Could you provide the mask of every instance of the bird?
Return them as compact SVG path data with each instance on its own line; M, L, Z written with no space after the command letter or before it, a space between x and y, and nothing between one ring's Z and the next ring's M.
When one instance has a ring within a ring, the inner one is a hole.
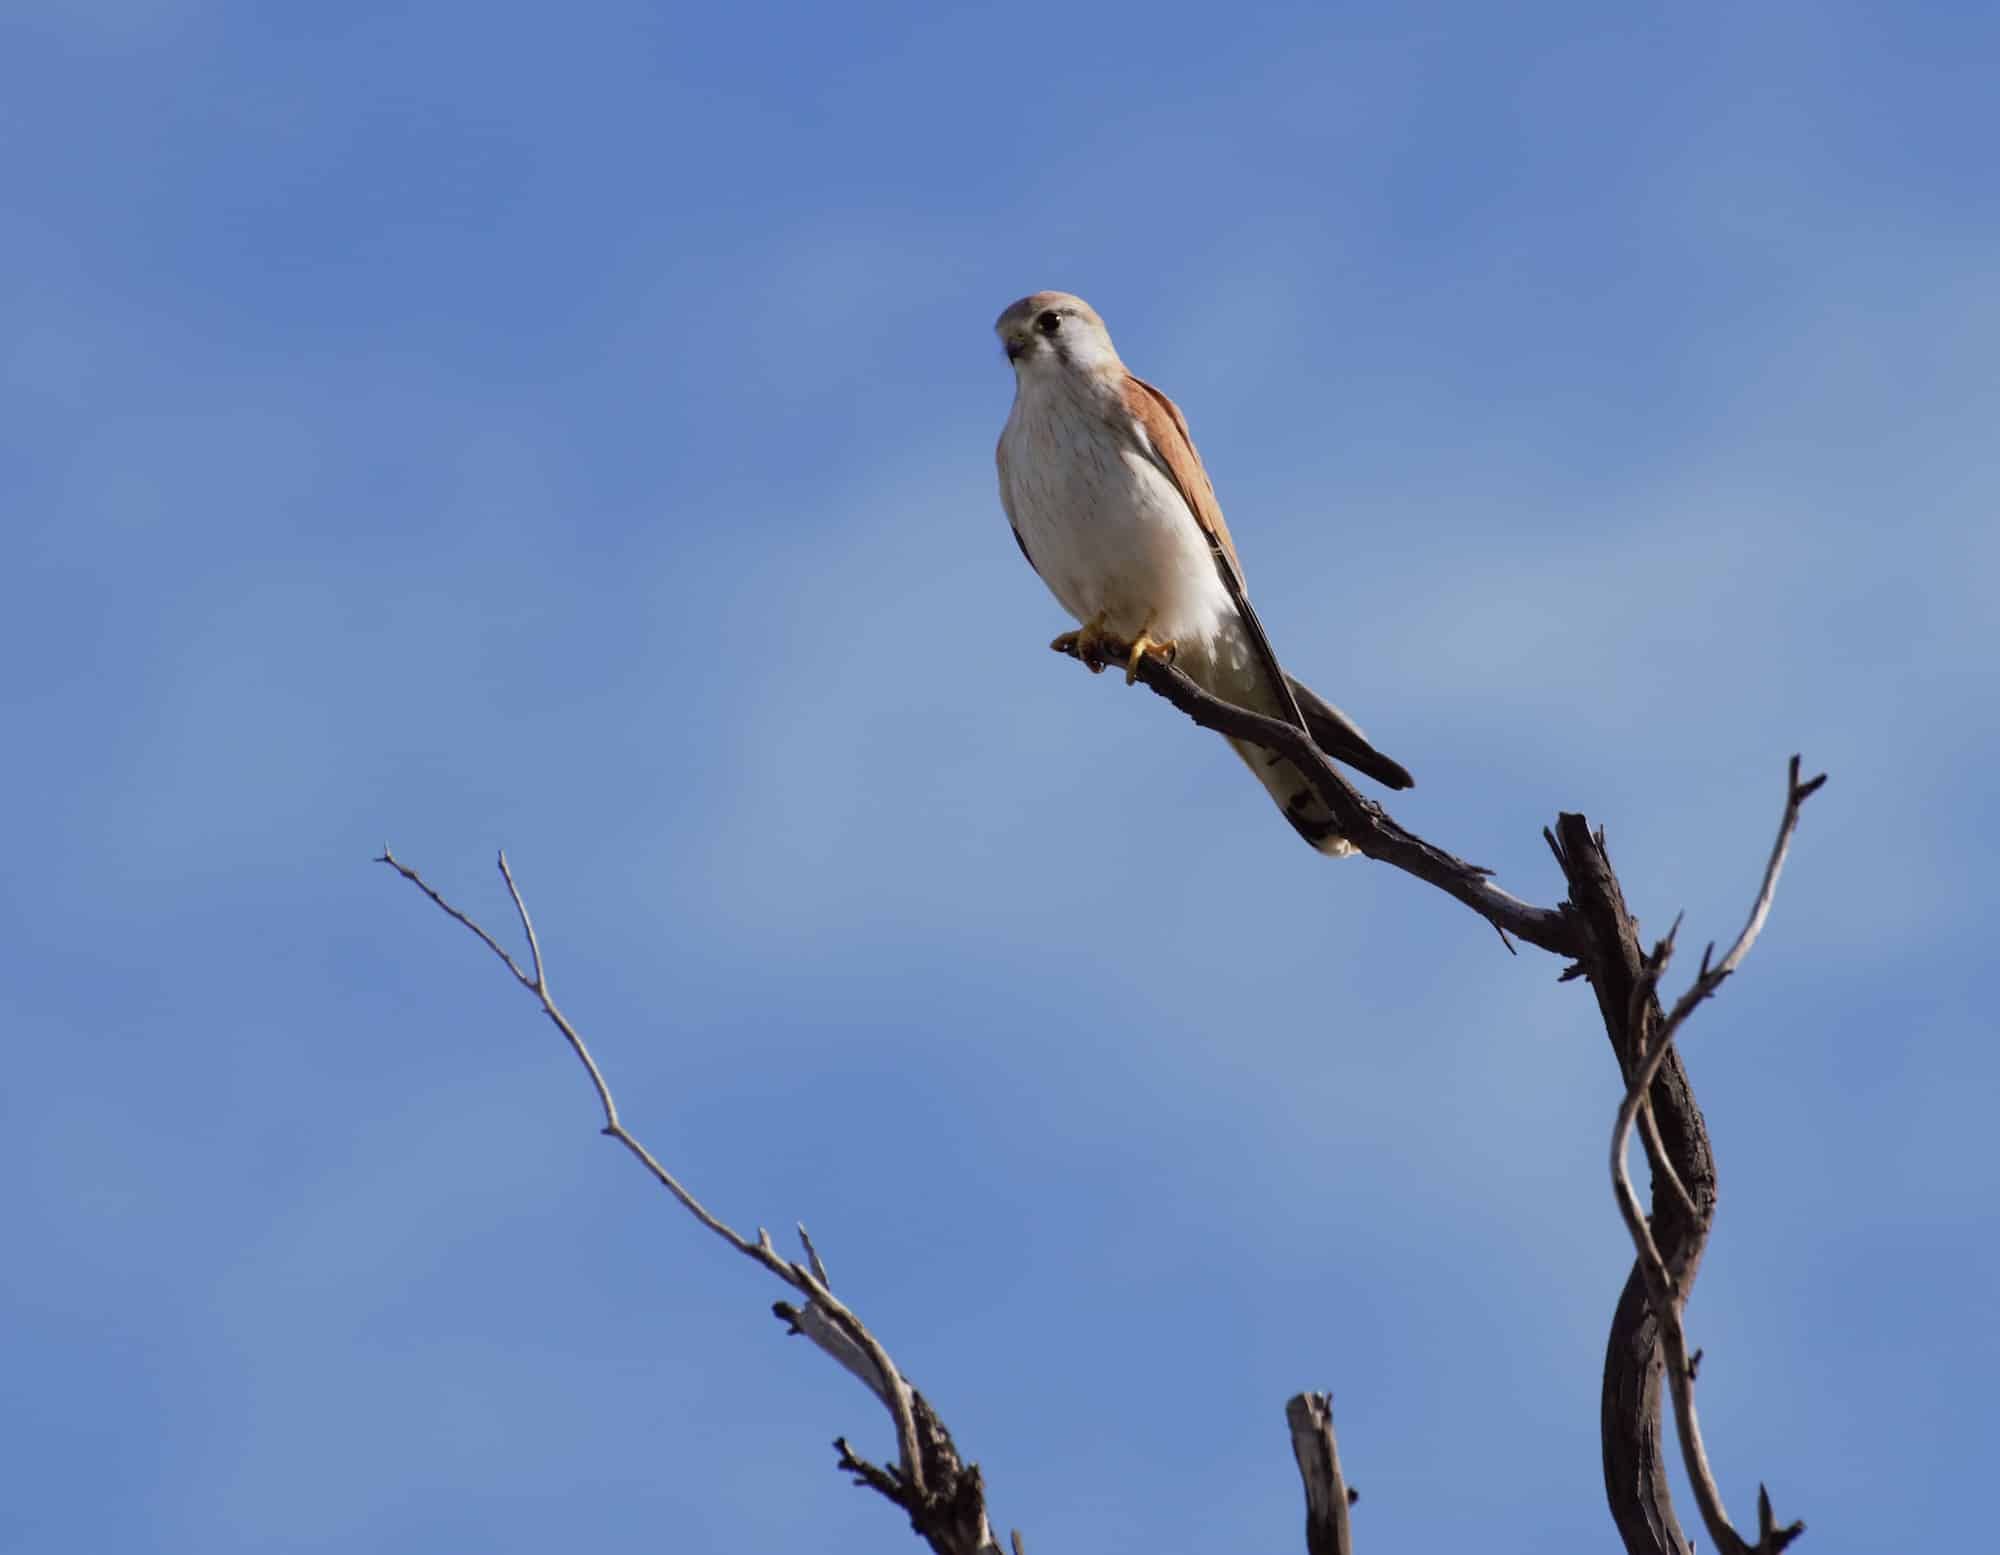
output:
M1395 790L1414 785L1408 770L1376 749L1346 714L1285 673L1250 602L1236 548L1183 414L1167 395L1127 370L1100 315L1080 296L1043 290L1009 304L994 325L1015 375L1016 393L996 450L1001 502L1023 556L1079 626L1050 644L1100 670L1106 639L1128 644L1127 683L1147 654L1170 662L1206 691L1230 703L1302 727L1322 751ZM1289 759L1233 737L1231 744L1303 839L1325 856L1342 857L1356 852L1303 772Z

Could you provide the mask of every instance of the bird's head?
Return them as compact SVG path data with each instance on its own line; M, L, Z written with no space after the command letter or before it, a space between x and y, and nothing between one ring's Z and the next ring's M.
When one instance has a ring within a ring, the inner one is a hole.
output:
M1064 292L1042 291L1013 302L999 317L994 327L1019 378L1054 375L1098 375L1124 369L1101 318L1083 299Z

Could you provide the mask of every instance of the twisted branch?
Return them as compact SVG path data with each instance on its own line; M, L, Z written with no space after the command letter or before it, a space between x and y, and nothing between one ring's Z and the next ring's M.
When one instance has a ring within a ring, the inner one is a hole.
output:
M1683 1321L1687 1290L1675 1277L1653 1236L1628 1175L1626 1157L1634 1122L1683 1022L1735 971L1754 944L1767 918L1804 802L1825 783L1825 773L1801 782L1799 756L1793 755L1788 767L1787 798L1778 834L1745 926L1723 959L1711 966L1714 944L1707 946L1696 978L1662 1021L1652 1018L1658 1007L1652 996L1672 954L1679 921L1648 957L1633 1003L1638 1060L1617 1115L1612 1138L1610 1164L1615 1199L1635 1248L1652 1309L1658 1316L1682 1454L1704 1523L1722 1555L1777 1555L1803 1531L1803 1522L1776 1526L1765 1487L1759 1489L1759 1533L1756 1545L1747 1544L1729 1521L1707 1457L1694 1402L1695 1361L1689 1356Z
M1168 662L1143 654L1134 666L1136 678L1205 728L1257 744L1292 761L1332 812L1340 832L1357 850L1434 885L1468 906L1499 930L1574 961L1562 976L1589 980L1628 1086L1619 1116L1617 1165L1621 1213L1647 1240L1614 1314L1605 1368L1602 1427L1607 1498L1631 1555L1686 1555L1661 1451L1657 1362L1663 1349L1674 1386L1680 1441L1705 1522L1724 1555L1747 1549L1722 1516L1694 1420L1680 1313L1704 1251L1715 1205L1714 1165L1707 1130L1670 1039L1687 1014L1734 970L1763 926L1802 803L1825 779L1798 782L1798 757L1792 757L1790 801L1751 919L1727 958L1703 972L1669 1017L1661 1015L1655 991L1672 936L1648 959L1637 952L1637 930L1603 846L1581 815L1563 814L1548 839L1570 885L1569 900L1552 909L1527 904L1492 885L1489 871L1461 860L1403 829L1380 805L1360 795L1301 728L1233 706L1206 692ZM1623 1172L1623 1151L1636 1124L1654 1173L1652 1231ZM1767 1498L1760 1498L1761 1532L1755 1555L1773 1555L1801 1529L1772 1527ZM1103 639L1090 657L1071 646L1056 649L1090 666L1129 660L1129 645Z

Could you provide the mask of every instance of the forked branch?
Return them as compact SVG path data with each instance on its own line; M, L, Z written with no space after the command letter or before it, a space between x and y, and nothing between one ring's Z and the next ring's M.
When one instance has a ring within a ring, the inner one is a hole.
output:
M1527 904L1493 886L1488 873L1407 832L1377 804L1359 794L1302 729L1234 706L1205 692L1168 662L1142 654L1135 677L1201 725L1289 758L1308 779L1357 850L1445 890L1501 931L1573 960L1563 977L1589 980L1628 1087L1618 1129L1620 1210L1647 1242L1614 1314L1605 1367L1602 1430L1607 1497L1621 1536L1632 1555L1685 1555L1662 1453L1657 1359L1673 1374L1681 1445L1712 1536L1724 1550L1747 1548L1727 1529L1693 1422L1691 1382L1679 1317L1705 1248L1715 1206L1714 1163L1704 1122L1670 1039L1687 1014L1734 970L1762 928L1802 803L1825 779L1800 784L1794 757L1785 819L1745 932L1721 963L1708 965L1671 1015L1662 1015L1655 992L1667 945L1646 958L1603 843L1580 815L1564 814L1547 837L1570 885L1569 899L1554 909ZM1651 1230L1623 1171L1623 1151L1636 1122L1655 1178ZM1771 1527L1766 1500L1758 1555L1781 1548L1798 1530ZM1129 645L1105 641L1095 651L1109 663L1127 660ZM1095 668L1098 662L1070 648L1059 648Z
M1798 755L1789 760L1786 803L1775 843L1744 928L1721 961L1712 963L1714 945L1707 946L1696 978L1661 1021L1651 1018L1657 1004L1652 995L1672 954L1678 922L1648 958L1632 1004L1638 1060L1617 1114L1611 1145L1610 1165L1615 1198L1633 1244L1660 1332L1683 1458L1702 1518L1716 1547L1726 1555L1776 1555L1803 1531L1803 1522L1777 1526L1766 1493L1760 1485L1758 1540L1748 1544L1730 1522L1705 1451L1694 1400L1695 1365L1688 1351L1683 1319L1687 1293L1661 1253L1629 1177L1626 1161L1632 1130L1677 1033L1689 1015L1733 973L1756 942L1768 915L1804 802L1826 782L1824 773L1802 783Z
M866 1385L889 1410L898 1443L897 1467L887 1470L855 1455L844 1438L836 1440L839 1467L906 1510L914 1529L941 1555L1001 1555L986 1515L982 1479L977 1465L963 1463L943 1423L859 1318L831 1292L825 1266L802 1224L797 1229L807 1262L782 1258L764 1227L752 1241L713 1214L622 1123L610 1086L580 1033L552 998L538 937L503 851L497 865L521 925L530 960L527 969L473 918L461 911L386 848L380 859L479 939L535 999L587 1072L605 1117L601 1132L619 1142L699 1223L805 1298L803 1306L780 1301L772 1309L791 1331L807 1337Z

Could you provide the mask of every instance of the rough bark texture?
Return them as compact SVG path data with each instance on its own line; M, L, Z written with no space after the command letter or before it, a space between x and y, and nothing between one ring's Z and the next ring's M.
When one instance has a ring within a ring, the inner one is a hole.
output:
M1628 1555L1685 1555L1690 1546L1674 1515L1663 1441L1660 1327L1635 1262L1615 1308L1606 1350L1600 1415L1603 1476L1609 1507ZM1622 1076L1631 1077L1638 1056L1633 1024L1635 992L1646 987L1639 1004L1650 1007L1651 1029L1658 1030L1663 1014L1643 975L1644 958L1637 926L1607 857L1602 832L1593 833L1582 815L1563 813L1558 819L1554 847L1569 886L1568 908L1584 932L1579 964L1591 985ZM1716 1173L1708 1133L1677 1051L1667 1054L1649 1094L1664 1150L1695 1209L1692 1217L1655 1171L1651 1198L1654 1235L1683 1292L1692 1284L1711 1227L1716 1203Z
M904 1510L914 1531L939 1555L998 1555L986 1511L983 1477L977 1464L964 1463L946 1427L919 1391L912 1396L926 1489L914 1489L896 1470L886 1469L855 1456L845 1438L837 1438L838 1466L852 1476L856 1484L874 1490Z
M1351 1529L1348 1512L1355 1495L1345 1484L1331 1414L1331 1396L1325 1392L1295 1395L1287 1404L1286 1417L1307 1502L1306 1537L1308 1555L1352 1555Z

